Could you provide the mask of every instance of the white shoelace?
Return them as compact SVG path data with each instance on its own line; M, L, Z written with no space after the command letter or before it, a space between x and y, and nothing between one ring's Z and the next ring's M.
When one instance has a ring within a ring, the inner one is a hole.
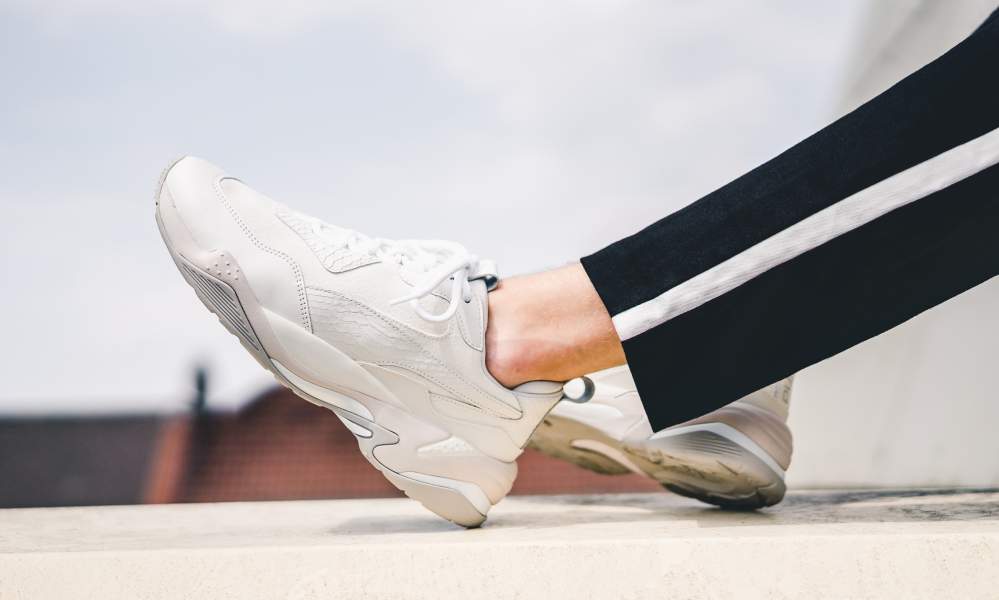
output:
M424 282L407 295L391 301L392 306L407 302L420 317L430 322L441 322L450 319L456 312L460 302L469 303L472 298L470 279L478 269L479 259L457 243L439 240L391 240L380 238L372 238L355 231L337 228L343 235L339 238L331 237L324 228L330 227L317 219L312 219L312 229L315 234L330 242L354 251L393 261L400 265L410 265L427 274ZM451 278L450 300L446 310L438 314L427 311L419 303L420 299L431 294L444 280Z
M424 282L409 294L391 301L392 306L407 302L420 317L430 322L441 322L450 319L456 312L460 302L470 302L472 297L470 280L484 276L479 274L480 264L478 257L470 253L461 245L453 242L438 240L391 240L380 238L372 238L355 231L335 227L340 234L339 238L330 235L323 228L335 229L317 219L311 218L313 233L334 244L357 252L370 254L384 260L391 260L400 265L410 264L428 274ZM438 314L428 312L419 305L419 299L431 294L443 281L450 278L452 283L449 303L446 310ZM584 390L580 396L572 397L563 393L562 398L575 403L586 403L593 397L595 386L590 377L582 376ZM486 275L495 277L495 266L489 261L484 261Z

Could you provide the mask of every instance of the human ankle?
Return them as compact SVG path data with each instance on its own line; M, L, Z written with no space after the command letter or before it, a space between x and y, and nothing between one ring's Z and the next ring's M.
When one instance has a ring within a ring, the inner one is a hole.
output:
M624 363L624 353L610 318L581 265L573 264L556 270L506 279L489 296L489 318L486 334L486 368L501 384L511 388L528 381L537 380L565 381L595 371Z
M545 336L535 315L529 301L521 291L526 291L521 277L502 281L498 288L489 294L489 318L486 331L486 347L485 358L487 370L504 386L511 388L525 382L538 379L537 373L542 371L552 352L544 350Z

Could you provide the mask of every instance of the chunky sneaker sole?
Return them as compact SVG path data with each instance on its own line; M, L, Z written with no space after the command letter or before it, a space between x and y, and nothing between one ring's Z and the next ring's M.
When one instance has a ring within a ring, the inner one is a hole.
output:
M781 417L769 410L741 400L700 418L653 434L629 376L611 371L592 376L597 386L597 395L587 404L560 403L544 420L531 439L531 446L549 455L602 474L615 475L638 473L654 479L670 491L727 509L755 509L779 503L785 495L785 470L790 461L792 446L791 433ZM784 382L767 391L782 394L785 404L790 382ZM608 384L605 379L619 379Z
M622 475L630 473L644 474L643 470L628 453L621 442L613 438L600 429L574 419L556 415L553 410L543 421L531 438L530 446L552 457L567 461L586 469L605 475Z
M379 380L347 354L305 328L268 309L258 301L253 286L230 247L200 247L178 211L166 181L179 161L175 161L162 173L156 191L156 220L160 233L180 273L208 309L242 345L276 380L309 402L330 409L355 436L363 456L395 486L439 516L465 527L477 527L486 519L489 509L509 492L517 473L516 456L520 450L513 445L497 450L501 457L488 455L474 445L418 415ZM521 400L534 398L534 418L540 419L561 397L561 384L534 381L515 390ZM259 246L260 251L280 258L281 251L268 246L247 230L247 240Z
M785 470L769 452L754 440L767 439L772 447L786 448L785 463L790 460L790 434L783 422L760 408L733 404L716 411L699 423L681 425L658 432L645 442L625 445L625 450L641 467L644 472L672 492L727 509L755 509L773 505L781 501L786 493ZM742 429L752 431L749 435L724 421L739 423Z

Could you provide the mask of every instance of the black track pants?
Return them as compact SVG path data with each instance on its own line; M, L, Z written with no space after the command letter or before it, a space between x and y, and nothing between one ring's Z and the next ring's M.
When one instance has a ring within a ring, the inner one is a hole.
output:
M653 425L658 429L699 416L883 332L999 273L999 10L966 41L869 102L770 161L716 191L627 238L582 259L582 264L612 317Z

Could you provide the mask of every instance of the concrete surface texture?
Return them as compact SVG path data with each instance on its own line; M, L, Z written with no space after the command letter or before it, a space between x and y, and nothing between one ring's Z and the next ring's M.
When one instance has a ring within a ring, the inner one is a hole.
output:
M803 371L795 380L790 421L796 444L794 461L788 475L788 484L797 487L858 486L999 486L999 445L992 431L999 419L999 370L994 368L999 349L999 279L993 279L874 339ZM999 4L996 0L872 0L844 83L840 111L854 108L946 51L974 30Z
M484 529L466 531L431 516L411 501L390 499L9 510L0 512L0 596L3 600L51 598L111 599L116 598L289 598L811 598L993 598L999 588L999 490L852 492L793 493L782 506L755 513L727 513L667 494L542 497L511 497L499 505Z

